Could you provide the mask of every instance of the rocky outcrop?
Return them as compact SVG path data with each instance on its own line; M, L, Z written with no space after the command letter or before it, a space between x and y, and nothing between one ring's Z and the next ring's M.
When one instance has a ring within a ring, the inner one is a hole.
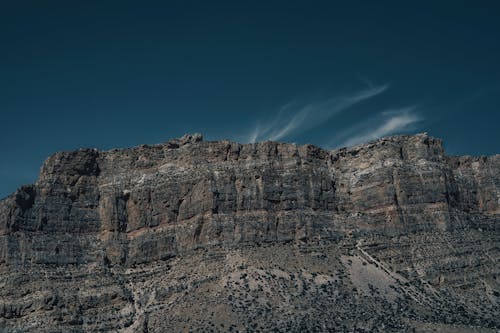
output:
M0 303L0 329L26 331L143 331L216 330L314 330L323 331L427 329L425 325L450 325L499 327L498 282L500 195L500 155L482 158L446 156L440 140L421 135L388 137L360 146L329 151L314 146L269 142L244 145L227 141L205 142L200 135L188 135L162 144L104 151L89 149L54 154L43 164L37 183L22 188L0 202ZM245 311L238 311L240 302L250 302ZM211 320L201 315L211 309Z

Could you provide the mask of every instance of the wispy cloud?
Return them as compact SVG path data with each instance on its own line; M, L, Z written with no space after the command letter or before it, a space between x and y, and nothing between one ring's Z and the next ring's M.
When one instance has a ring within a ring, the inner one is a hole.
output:
M354 126L337 136L332 146L337 147L351 146L373 140L408 129L414 124L422 119L416 112L416 107L412 106L396 110L386 111L379 114L373 119Z
M333 116L365 100L378 95L385 91L389 85L383 85L381 86L372 86L367 89L356 92L348 95L338 96L329 99L325 101L312 103L300 106L295 103L290 103L282 107L276 116L269 121L266 125L258 124L248 136L246 141L251 142L266 140L279 140L301 132L309 130L322 124Z

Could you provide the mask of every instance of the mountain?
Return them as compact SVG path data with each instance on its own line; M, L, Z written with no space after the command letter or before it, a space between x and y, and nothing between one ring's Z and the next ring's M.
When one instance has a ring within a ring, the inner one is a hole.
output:
M90 149L56 153L45 161L35 184L22 187L0 202L0 332L14 332L338 332L495 332L500 326L500 155L486 157L446 156L441 141L425 134L389 137L355 147L329 151L314 146L272 142L241 144L227 141L205 142L198 133L155 145L105 151Z

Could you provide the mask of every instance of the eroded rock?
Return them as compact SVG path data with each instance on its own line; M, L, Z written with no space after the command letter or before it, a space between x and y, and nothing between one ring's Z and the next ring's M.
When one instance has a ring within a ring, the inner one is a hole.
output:
M197 133L156 145L106 151L88 149L54 154L43 164L37 184L26 186L0 202L0 330L41 332L66 331L146 331L150 332L202 330L229 331L402 331L447 325L446 328L481 326L485 331L499 327L499 277L500 156L481 157L445 156L441 141L425 134L389 137L355 147L329 151L314 146L269 142L242 144L227 141L205 142Z

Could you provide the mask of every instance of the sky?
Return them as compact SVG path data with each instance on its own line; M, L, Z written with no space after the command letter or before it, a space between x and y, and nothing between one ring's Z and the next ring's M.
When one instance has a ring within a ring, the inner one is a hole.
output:
M358 144L388 135L424 132L443 139L448 155L490 155L500 152L500 1L258 1L90 1L31 1L17 0L0 2L0 198L24 184L34 183L44 160L53 152L88 147L103 149L158 143L189 133L201 132L207 140L229 139L240 142L274 140L301 144L310 143L329 149Z

